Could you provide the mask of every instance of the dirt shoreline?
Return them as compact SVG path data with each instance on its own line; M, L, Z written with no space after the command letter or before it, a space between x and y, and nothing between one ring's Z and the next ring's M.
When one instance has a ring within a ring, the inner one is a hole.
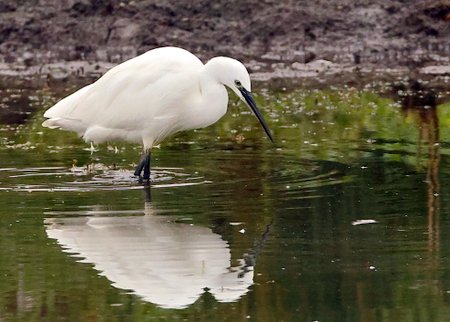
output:
M449 0L372 0L343 0L336 3L324 0L314 1L201 1L197 2L148 0L132 1L92 0L0 0L0 76L2 83L9 81L22 82L91 79L118 63L153 48L168 45L181 46L195 53L204 60L217 55L232 56L246 63L255 80L294 79L314 83L363 81L379 77L402 77L413 74L417 76L447 82L450 75L450 6Z

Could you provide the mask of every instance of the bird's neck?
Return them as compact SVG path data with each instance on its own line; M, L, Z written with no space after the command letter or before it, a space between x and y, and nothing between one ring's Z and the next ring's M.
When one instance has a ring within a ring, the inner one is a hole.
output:
M207 65L205 65L205 69L200 75L199 89L201 94L201 99L199 103L197 112L201 115L202 123L200 127L205 127L216 122L218 120L226 113L228 102L228 93L224 85L220 83L216 77L208 71Z

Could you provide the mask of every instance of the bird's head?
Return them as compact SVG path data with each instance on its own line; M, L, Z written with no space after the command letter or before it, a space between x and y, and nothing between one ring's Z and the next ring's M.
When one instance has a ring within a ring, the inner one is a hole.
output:
M265 132L271 141L273 142L273 138L269 129L261 113L256 104L251 92L251 82L249 74L245 66L237 60L227 57L216 57L209 61L208 64L215 65L214 71L218 81L229 88L243 101L248 105L259 121Z

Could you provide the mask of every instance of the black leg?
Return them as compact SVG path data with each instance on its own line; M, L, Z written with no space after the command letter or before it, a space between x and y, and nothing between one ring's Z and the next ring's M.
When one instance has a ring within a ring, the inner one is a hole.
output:
M146 180L150 180L150 152L148 152L146 156L146 159L143 170L143 179Z
M140 176L143 169L145 165L146 159L146 155L143 155L143 156L140 162L137 166L134 173L135 176Z
M135 172L134 170L134 175L138 177L140 177L143 169L144 171L144 176L143 178L147 180L150 179L150 152L146 153L144 153L141 160L137 166Z
M135 176L141 176L142 171L144 171L143 175L143 179L147 180L150 179L150 152L146 153L145 152L140 162L137 166L134 173Z

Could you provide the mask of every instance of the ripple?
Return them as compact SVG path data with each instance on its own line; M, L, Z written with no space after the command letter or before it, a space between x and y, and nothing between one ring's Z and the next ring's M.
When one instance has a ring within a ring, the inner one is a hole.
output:
M342 185L352 181L353 177L348 171L348 165L338 162L314 160L303 160L295 165L288 164L284 169L280 169L279 175L273 180L277 193L277 199L282 200L289 200L324 198L333 192L329 187Z
M82 192L116 190L137 190L142 189L142 183L134 176L132 170L114 169L108 167L103 164L93 164L86 167L74 167L70 168L60 167L0 168L1 191L31 192ZM156 167L152 168L151 179L152 188L161 188L187 186L204 184L209 182L200 176L187 173L181 168L160 168Z

